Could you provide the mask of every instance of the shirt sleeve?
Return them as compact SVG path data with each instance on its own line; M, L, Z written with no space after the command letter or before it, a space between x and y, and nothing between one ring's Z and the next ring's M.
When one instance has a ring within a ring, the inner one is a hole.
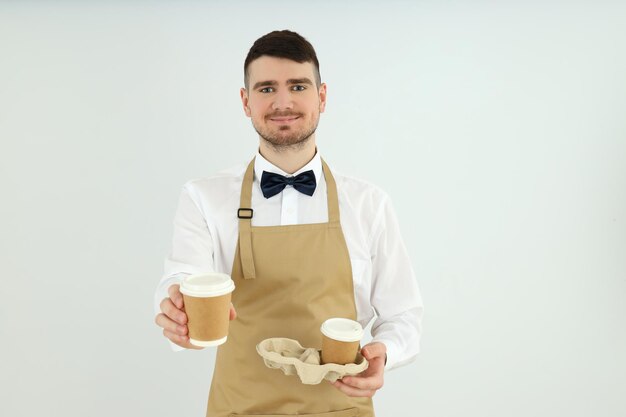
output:
M164 273L156 289L154 300L154 306L155 316L161 312L160 307L161 301L168 296L168 289L172 284L180 283L185 276L192 274L214 271L213 252L214 247L210 230L204 215L194 200L193 192L187 183L182 190L173 224L173 236L171 250L164 263ZM187 350L170 342L173 351Z
M412 266L402 238L396 215L389 197L385 195L372 228L370 243L373 271L371 295L370 301L377 316L372 326L373 341L385 343L387 350L387 361L385 369L389 370L413 362L419 352L419 345L423 307L421 296Z

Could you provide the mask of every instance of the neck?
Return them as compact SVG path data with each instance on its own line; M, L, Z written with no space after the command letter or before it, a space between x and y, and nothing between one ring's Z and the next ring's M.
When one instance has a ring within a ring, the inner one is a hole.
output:
M294 146L276 147L261 137L259 151L265 159L285 172L289 174L293 174L312 160L316 153L315 137L312 135L303 143Z

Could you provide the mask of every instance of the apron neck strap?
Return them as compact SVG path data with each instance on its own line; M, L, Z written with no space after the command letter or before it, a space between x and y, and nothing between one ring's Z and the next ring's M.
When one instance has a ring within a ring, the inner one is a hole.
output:
M240 196L240 207L237 214L239 219L239 248L242 266L242 272L245 279L254 279L256 275L252 251L251 220L253 216L253 211L251 207L251 198L255 159L253 159L248 166L243 179ZM242 210L244 214L242 215Z
M328 215L329 223L339 224L340 218L339 212L338 193L336 183L334 177L325 161L321 159L324 175L326 181L327 189L327 193Z
M249 163L244 176L241 189L240 198L240 209L251 209L251 198L253 181L254 173L254 165L255 159L254 157L250 163ZM249 221L251 219L246 219Z

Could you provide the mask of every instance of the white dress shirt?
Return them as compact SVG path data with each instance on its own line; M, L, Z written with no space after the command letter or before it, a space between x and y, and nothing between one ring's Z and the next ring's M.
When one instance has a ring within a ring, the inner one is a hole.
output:
M375 317L371 330L373 341L385 343L387 350L387 370L411 362L418 355L423 307L419 290L403 240L394 210L387 194L377 187L367 182L340 174L330 167L337 184L341 225L346 241L352 266L357 315L357 319L364 328ZM174 221L172 249L165 262L165 271L155 293L155 315L160 312L160 301L168 296L167 288L189 274L211 271L223 272L230 275L238 239L238 224L237 211L239 207L241 186L247 162L205 178L189 181L183 187ZM269 226L328 222L326 186L319 151L314 158L300 170L290 176L257 153L255 163L252 196L253 226ZM309 197L288 185L281 193L267 199L262 194L260 180L263 170L291 177L308 170L314 170L317 184L314 194ZM172 343L173 350L184 349Z

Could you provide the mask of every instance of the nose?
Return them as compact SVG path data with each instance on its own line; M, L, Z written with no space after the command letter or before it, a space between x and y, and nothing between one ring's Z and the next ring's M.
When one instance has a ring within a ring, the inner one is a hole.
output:
M272 104L273 110L284 110L293 108L293 104L291 92L287 89L281 88L274 96L274 100Z

